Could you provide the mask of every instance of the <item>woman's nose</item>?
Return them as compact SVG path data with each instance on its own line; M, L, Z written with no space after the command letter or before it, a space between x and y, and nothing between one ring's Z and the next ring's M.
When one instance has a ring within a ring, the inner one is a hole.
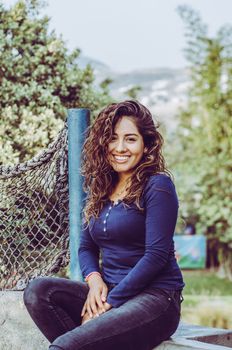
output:
M118 141L116 145L115 149L117 152L121 152L126 150L126 148L125 144L123 140L119 141Z

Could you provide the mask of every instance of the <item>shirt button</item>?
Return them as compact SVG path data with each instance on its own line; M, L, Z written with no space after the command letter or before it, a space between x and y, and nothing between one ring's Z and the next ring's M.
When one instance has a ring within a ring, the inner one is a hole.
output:
M104 232L106 232L106 228L104 227L103 231L104 229Z
M107 213L106 216L107 218L109 215L109 213Z
M109 209L110 211L112 207L110 205Z
M104 220L103 222L105 225L106 221L106 220Z

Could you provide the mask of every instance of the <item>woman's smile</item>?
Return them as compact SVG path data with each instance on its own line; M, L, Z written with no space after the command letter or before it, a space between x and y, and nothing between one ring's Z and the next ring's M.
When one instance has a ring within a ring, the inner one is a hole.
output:
M128 161L130 157L131 156L118 156L114 155L114 160L118 163L124 163Z

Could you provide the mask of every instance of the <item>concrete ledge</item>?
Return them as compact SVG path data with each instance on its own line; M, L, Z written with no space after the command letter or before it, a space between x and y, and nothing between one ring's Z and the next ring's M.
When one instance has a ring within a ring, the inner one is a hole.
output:
M4 292L0 292L0 350L43 350L48 349L49 343L44 336L40 333L28 314L23 302L22 292L12 291L8 291Z
M23 303L22 292L12 291L6 291L4 292L0 292L0 350L44 350L48 349L49 343L34 324L27 312ZM232 330L228 330L189 325L181 323L178 329L171 339L160 344L155 350L208 350L227 350L232 347Z
M191 350L195 349L202 350L228 350L228 348L232 348L232 330L219 329L192 325L181 323L177 330L170 340L164 342L154 349L159 350L178 350L176 349L185 350Z

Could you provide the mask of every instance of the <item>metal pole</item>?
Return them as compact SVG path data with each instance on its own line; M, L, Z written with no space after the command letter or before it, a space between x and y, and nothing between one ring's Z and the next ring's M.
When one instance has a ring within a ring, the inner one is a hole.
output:
M79 265L78 256L79 241L81 225L81 215L83 207L84 193L82 188L83 178L80 174L81 154L81 149L85 139L84 133L86 129L90 124L90 113L88 109L81 108L79 109L68 109L68 160L69 182L69 219L70 251L70 278L73 280L82 280L82 277Z

